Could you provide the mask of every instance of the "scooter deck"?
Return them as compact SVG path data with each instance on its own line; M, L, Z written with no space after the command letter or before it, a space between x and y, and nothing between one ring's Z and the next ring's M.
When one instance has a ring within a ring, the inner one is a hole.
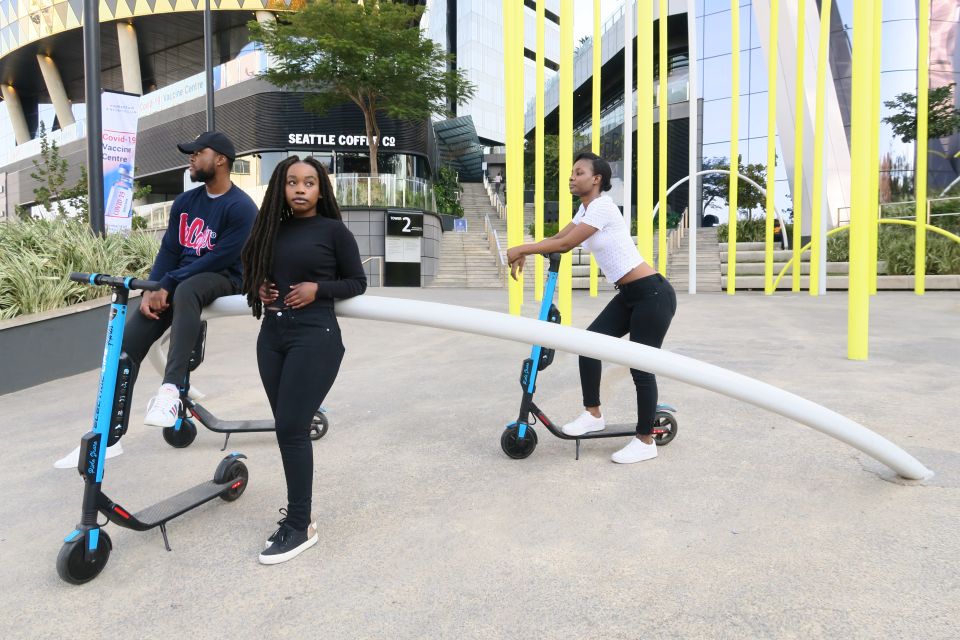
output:
M563 439L573 440L582 439L593 439L619 437L636 436L636 429L635 425L623 424L615 424L613 425L607 425L604 430L591 432L578 436L573 436L562 433L559 428L555 430L551 429L555 435Z
M200 421L204 425L211 431L219 433L258 432L267 432L275 430L275 422L272 420L221 420L217 418L198 403L193 403L190 410Z
M102 494L99 509L113 522L123 527L139 530L144 530L159 526L217 497L222 493L230 488L233 481L226 483L220 483L210 480L179 493L133 514L131 518L125 518L122 513L117 511L118 505Z

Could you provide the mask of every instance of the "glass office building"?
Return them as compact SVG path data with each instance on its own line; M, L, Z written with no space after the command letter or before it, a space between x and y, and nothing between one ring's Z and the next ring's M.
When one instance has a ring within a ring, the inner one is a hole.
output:
M427 0L427 9L421 24L429 36L454 56L453 66L463 70L466 76L476 87L475 97L463 105L450 105L450 109L456 117L471 116L481 145L502 145L505 139L504 96L504 76L502 4L499 0ZM524 1L525 24L524 35L524 84L525 100L534 95L536 75L535 57L536 45L536 2ZM547 0L544 38L545 76L548 80L555 75L559 58L559 0Z
M689 0L696 3L699 119L698 167L729 165L731 124L732 48L736 44L740 51L740 104L738 145L741 163L766 165L768 98L767 50L769 38L769 0L740 0L740 43L731 43L731 4L729 0ZM804 106L804 217L809 220L810 186L812 182L812 134L820 1L807 2L805 42L805 89L798 98L795 86L796 32L796 3L780 3L777 127L776 206L789 215L792 205L795 105ZM827 199L833 225L844 222L849 216L849 155L853 0L835 0L832 7L827 102ZM672 183L688 174L689 88L686 2L670 1L669 23L668 112L669 121L668 182ZM891 101L899 94L916 92L917 2L883 2L880 101ZM602 60L601 153L612 161L616 178L623 179L623 69L624 7L607 17L602 32ZM931 0L930 87L960 82L960 45L957 41L960 0ZM887 123L880 123L879 163L881 202L913 200L915 142L901 140ZM576 54L574 67L574 122L577 148L588 147L591 134L590 100L592 43L586 43ZM936 196L960 176L960 136L956 134L929 142L929 193ZM545 132L556 133L558 96L556 79L547 88ZM701 213L716 215L722 223L728 217L725 203L712 200ZM668 201L671 209L679 211L686 207L686 189L677 189ZM526 129L530 136L535 125L532 104L527 108ZM656 172L657 157L642 159L641 166ZM891 108L881 104L881 119L892 114ZM629 15L635 21L635 4L630 2ZM657 41L644 46L652 46L657 61ZM656 92L658 70L654 70L653 84ZM954 90L953 105L959 104Z

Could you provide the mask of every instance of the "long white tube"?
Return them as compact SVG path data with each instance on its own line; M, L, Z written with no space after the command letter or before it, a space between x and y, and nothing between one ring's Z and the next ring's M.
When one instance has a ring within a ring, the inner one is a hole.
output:
M730 171L719 169L709 169L696 172L695 176L701 176L711 174L718 174L729 175ZM760 191L761 195L766 195L766 190L757 183L748 177L738 173L739 179L744 181L750 184ZM667 196L676 188L685 182L689 180L689 175L680 179L667 189ZM782 229L786 229L784 218L778 208L774 207L777 218L780 220ZM789 241L786 233L782 233L784 250L789 248ZM657 213L659 202L654 205L653 214Z
M704 362L666 351L584 330L502 313L446 304L366 295L336 302L337 316L410 324L464 332L548 347L647 371L681 381L737 399L792 419L837 439L876 459L906 479L921 480L934 475L923 464L882 436L851 420L822 406L761 381ZM221 297L204 310L203 319L250 314L243 295ZM151 363L166 362L163 353L151 359Z

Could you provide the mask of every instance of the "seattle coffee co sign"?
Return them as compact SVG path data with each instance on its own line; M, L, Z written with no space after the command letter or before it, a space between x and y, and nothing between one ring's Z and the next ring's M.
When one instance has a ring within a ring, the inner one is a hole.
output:
M293 145L328 146L351 147L369 147L368 138L364 135L336 134L290 133L288 135L288 144ZM396 147L396 138L393 136L383 136L380 141L380 147ZM376 136L373 141L376 142Z

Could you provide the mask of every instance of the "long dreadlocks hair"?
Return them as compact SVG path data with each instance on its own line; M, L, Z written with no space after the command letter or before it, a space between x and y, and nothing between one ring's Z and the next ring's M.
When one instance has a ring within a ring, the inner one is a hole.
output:
M322 163L311 155L302 159L294 155L279 163L271 176L263 201L249 237L242 251L243 280L242 287L254 317L261 318L263 306L259 296L259 289L262 283L269 279L273 261L273 251L277 232L281 222L294 216L286 200L285 191L287 171L293 165L299 162L308 164L316 169L319 179L320 194L317 205L317 215L342 221L341 213L334 195L328 172Z

